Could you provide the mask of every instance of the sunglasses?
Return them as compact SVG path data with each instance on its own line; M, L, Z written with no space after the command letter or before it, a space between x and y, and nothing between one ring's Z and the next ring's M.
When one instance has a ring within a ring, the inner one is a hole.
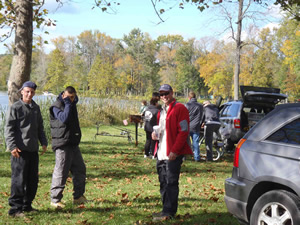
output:
M160 96L163 97L161 96L166 96L170 94L170 92L166 92L162 93L159 93Z

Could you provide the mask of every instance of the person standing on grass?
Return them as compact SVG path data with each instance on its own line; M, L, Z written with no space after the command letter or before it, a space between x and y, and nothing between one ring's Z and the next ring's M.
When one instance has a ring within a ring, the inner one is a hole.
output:
M146 100L142 100L140 109L139 113L142 117L142 118L144 117L145 110L147 109L147 102ZM144 123L144 119L143 119L141 121L139 124L139 128L143 128Z
M221 123L219 119L219 110L217 106L213 104L209 101L204 101L203 103L204 111L204 115L203 120L202 127L204 127L205 144L206 148L206 154L207 152L206 159L208 161L213 161L213 152L212 147L213 137L213 133L217 133L218 134Z
M83 204L87 202L87 200L84 195L85 191L86 167L79 148L79 144L81 139L81 131L79 123L77 108L78 99L75 88L69 85L57 98L57 99L50 107L50 121L52 140L52 148L55 153L55 165L52 177L51 192L51 206L57 209L61 209L66 206L60 201L63 197L63 192L69 172L71 170L73 181L73 198L74 196L73 204Z
M196 96L194 92L190 92L189 95L189 101L186 105L187 108L189 112L190 124L190 136L192 139L194 155L194 160L198 162L200 161L199 143L200 139L200 134L201 124L203 117L203 105L197 102Z
M39 156L38 154L39 146L38 142L40 142L43 150L42 155L47 151L47 139L44 132L43 121L40 108L32 99L35 94L35 92L37 85L30 81L26 81L20 90L22 97L9 108L6 119L5 130L5 138L7 147L11 153L11 194L9 200L10 207L8 214L13 217L24 217L24 212L38 211L32 207L32 201L34 200L38 186L38 172Z
M145 124L144 129L146 133L146 142L144 148L145 151L144 158L146 158L151 155L153 156L154 154L155 142L156 141L152 139L153 126L157 124L157 116L158 110L157 106L158 102L156 98L153 98L150 100L150 104L147 108L144 114L144 118Z
M173 96L173 90L171 86L166 83L159 88L160 100L164 103L161 110L158 114L158 124L160 128L158 139L155 132L152 133L152 138L159 141L156 146L154 155L157 155L157 171L160 184L160 190L163 207L162 211L158 213L152 213L153 221L162 221L174 217L177 211L178 206L179 184L179 177L184 155L193 154L190 146L189 131L189 113L186 107L182 104L177 102Z

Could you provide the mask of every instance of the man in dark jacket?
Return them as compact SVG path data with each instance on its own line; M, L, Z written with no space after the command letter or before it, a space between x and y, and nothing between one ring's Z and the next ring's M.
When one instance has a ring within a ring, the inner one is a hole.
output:
M144 118L145 124L144 129L146 133L146 142L144 148L145 151L144 158L146 158L151 154L153 157L154 155L154 150L156 141L152 139L151 135L153 131L153 125L154 127L157 123L157 114L159 110L158 110L157 106L157 102L158 102L156 98L152 98L150 101L150 104L147 108L144 113Z
M204 128L205 142L207 154L207 161L213 161L212 147L213 137L213 133L214 133L218 134L221 124L219 118L219 110L217 106L213 104L212 105L210 101L207 101L203 102L204 109L204 113L203 124Z
M194 92L190 92L189 95L189 101L186 105L187 108L189 112L190 122L190 136L192 139L194 155L194 160L199 162L200 160L199 144L200 138L200 134L201 124L203 117L203 108L202 104L198 103Z
M69 172L71 170L73 181L74 190L73 197L74 197L73 204L82 204L88 201L87 200L84 195L85 190L86 168L79 148L79 144L81 139L81 133L76 105L78 101L78 98L76 94L76 90L69 85L58 97L56 101L50 106L50 120L52 140L52 147L55 154L56 161L52 177L51 194L51 206L57 209L61 209L65 207L61 200L63 196L63 192Z
M47 150L47 141L44 130L41 112L39 107L32 99L35 94L36 84L30 81L26 81L21 88L21 92L22 98L13 104L9 109L6 120L5 131L5 136L7 147L11 152L11 168L12 172L11 177L11 195L9 199L9 204L11 207L9 211L9 215L15 217L22 217L24 216L23 212L38 211L31 206L32 202L36 194L38 186L38 167L39 159L38 152L39 146L38 142L42 143L43 153Z

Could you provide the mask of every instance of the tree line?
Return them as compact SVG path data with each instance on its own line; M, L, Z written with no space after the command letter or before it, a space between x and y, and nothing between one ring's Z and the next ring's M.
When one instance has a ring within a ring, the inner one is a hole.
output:
M125 35L120 39L116 39L97 30L93 31L83 31L79 36L60 37L53 39L52 44L56 47L50 53L46 53L46 47L44 41L41 37L34 38L33 43L31 74L31 80L36 82L42 90L57 93L67 85L71 85L80 90L90 94L123 96L124 95L149 95L158 88L161 83L170 83L177 94L185 94L192 90L201 95L210 95L226 97L233 96L233 84L235 47L234 42L217 40L212 37L208 37L197 40L193 38L186 40L180 35L164 35L152 40L149 34L135 28L130 33ZM281 22L280 27L272 29L266 28L260 31L256 30L254 35L249 35L243 40L244 46L241 51L240 85L245 85L271 87L279 87L283 93L288 94L291 102L300 98L300 22L286 17ZM8 46L6 54L0 56L0 86L5 87L8 79L13 53L13 46Z

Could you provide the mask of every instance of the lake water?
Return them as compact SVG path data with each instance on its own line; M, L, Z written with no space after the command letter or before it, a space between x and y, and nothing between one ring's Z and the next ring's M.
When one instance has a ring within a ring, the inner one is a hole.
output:
M7 109L9 105L9 102L7 92L1 91L0 92L0 104L1 108L0 109ZM55 96L38 95L37 95L32 98L36 101L39 100L43 100L49 98L51 99L52 97L54 100Z
M86 97L82 98L79 97L79 104L83 103L88 104L92 104L97 102L101 102L105 104L114 104L118 106L120 108L128 108L128 107L132 108L136 108L138 113L138 110L140 106L140 101L134 100L126 100L108 99L103 99ZM7 92L1 91L0 92L0 110L5 110L7 109L9 104ZM56 96L46 95L35 95L33 98L35 101L51 99L55 100Z

